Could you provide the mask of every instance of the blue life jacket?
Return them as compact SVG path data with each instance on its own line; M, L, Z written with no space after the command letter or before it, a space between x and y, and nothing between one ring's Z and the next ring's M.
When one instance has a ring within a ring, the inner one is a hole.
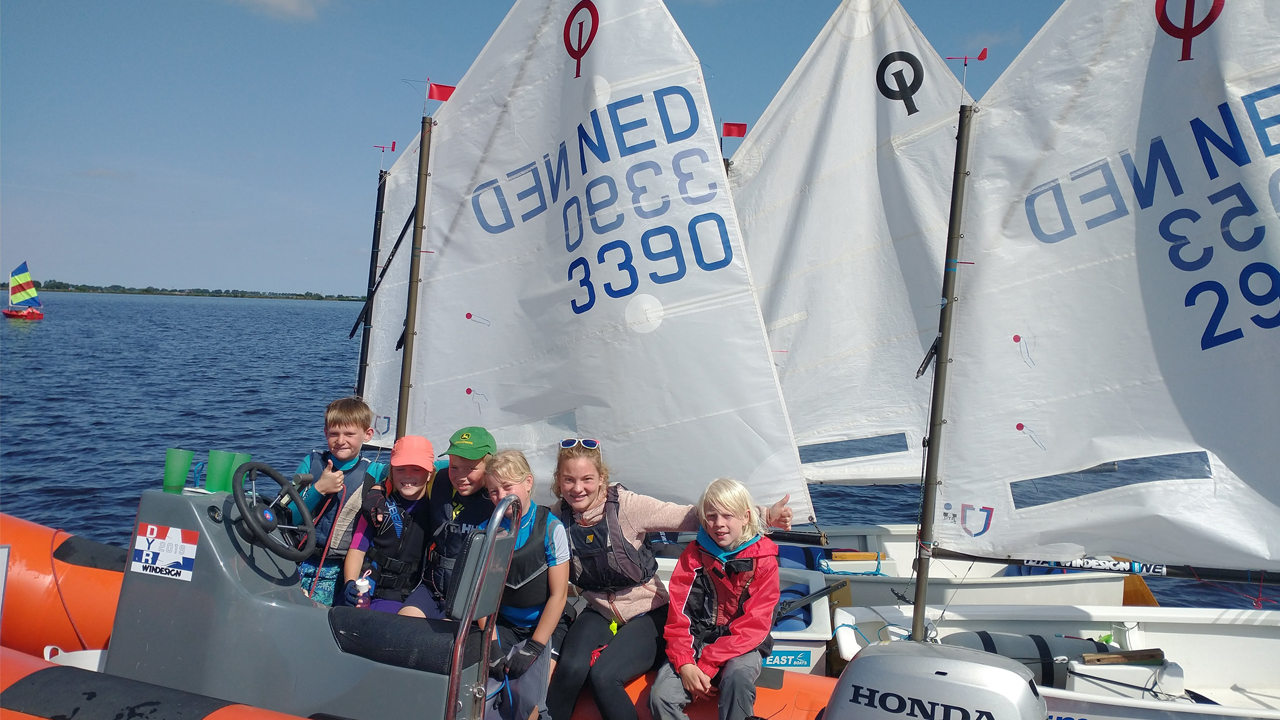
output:
M365 482L371 462L367 458L361 457L352 470L344 471L345 500L343 491L337 492L321 501L320 509L314 518L316 533L316 549L313 557L318 559L323 555L335 522L342 507L351 502L362 502ZM343 529L341 537L335 538L329 546L327 558L339 558L345 555L350 546L356 523L351 522ZM318 480L330 457L330 452L317 450L310 453L309 468L314 478Z

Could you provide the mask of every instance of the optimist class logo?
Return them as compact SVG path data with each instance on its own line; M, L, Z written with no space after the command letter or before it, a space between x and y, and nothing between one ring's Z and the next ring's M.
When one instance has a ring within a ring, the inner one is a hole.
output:
M1224 8L1225 0L1213 0L1207 14L1199 24L1194 23L1196 0L1185 0L1185 12L1182 26L1176 25L1168 13L1167 0L1156 0L1155 7L1156 18L1161 29L1171 37L1182 40L1182 53L1179 61L1187 61L1192 60L1191 53L1192 42L1195 37L1205 32L1216 20Z
M132 553L131 571L152 575L190 581L192 577L199 533L195 531L143 523L139 523Z
M574 8L566 19L563 35L564 43L569 56L576 61L575 78L580 77L581 61L596 36L599 24L599 16L597 8L591 0L582 0ZM579 16L585 10L589 17L590 27L589 32L585 32L586 17ZM575 19L577 22L575 35Z
M876 72L877 87L881 94L890 100L903 102L909 116L919 111L912 97L920 90L924 80L924 69L918 58L909 52L899 51L890 53L883 58ZM912 72L911 81L906 80L904 70L900 67L889 74L888 72L895 63L904 63ZM894 88L890 88L887 79L890 75L894 80Z

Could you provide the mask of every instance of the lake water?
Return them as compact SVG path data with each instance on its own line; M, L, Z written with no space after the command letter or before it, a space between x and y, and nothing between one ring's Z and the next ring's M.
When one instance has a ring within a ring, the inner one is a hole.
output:
M328 401L353 392L360 342L346 337L360 309L359 303L158 296L42 293L48 318L36 323L5 321L0 326L0 505L2 512L118 546L127 543L140 492L160 487L166 447L181 447L205 456L210 449L245 452L288 473L308 451L323 444L323 413ZM861 488L814 486L810 490L822 524L909 523L916 520L919 491L914 485ZM1221 588L1189 581L1154 579L1149 583L1163 605L1249 608L1258 588L1232 585ZM1279 594L1268 587L1263 595L1274 599Z

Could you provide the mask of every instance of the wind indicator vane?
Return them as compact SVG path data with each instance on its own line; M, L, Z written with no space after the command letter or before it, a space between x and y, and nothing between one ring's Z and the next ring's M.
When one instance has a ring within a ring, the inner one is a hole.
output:
M975 61L986 61L989 48L984 47L977 56L972 58L968 55L947 57L946 60L963 60L962 87L964 87L967 79L967 67L971 59Z
M378 145L372 146L381 150L380 157L380 170L384 170L384 164L385 154L388 150L394 153L396 146L396 141L393 140L390 146Z

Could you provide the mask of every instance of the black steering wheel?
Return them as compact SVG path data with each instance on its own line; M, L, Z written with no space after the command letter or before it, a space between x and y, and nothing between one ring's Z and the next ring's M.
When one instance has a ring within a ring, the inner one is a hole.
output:
M315 525L296 488L277 471L265 463L249 462L241 465L235 470L232 480L232 494L240 514L240 521L256 542L280 558L299 563L312 555L316 547ZM279 485L280 489L275 499L269 504L260 503L256 490L256 481L259 473L265 474ZM278 506L286 497L292 502L292 512L301 515L301 525L280 524L278 516ZM278 529L305 533L305 541L301 547L296 547L284 541L278 533L273 532ZM246 477L255 491L250 495L246 494L244 485Z

